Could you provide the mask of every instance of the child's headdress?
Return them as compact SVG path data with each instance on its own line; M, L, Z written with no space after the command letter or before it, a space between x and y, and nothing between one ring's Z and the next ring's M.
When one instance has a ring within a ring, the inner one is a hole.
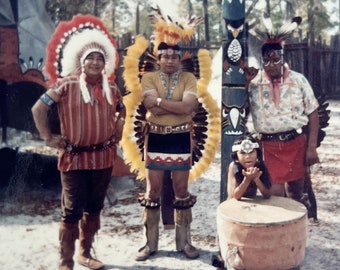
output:
M115 76L114 72L118 64L119 59L116 42L112 37L100 19L91 15L82 15L80 14L73 17L72 21L63 21L59 23L48 44L47 49L46 71L50 77L50 83L54 83L59 78L71 75L76 75L80 76L80 85L83 98L87 104L91 99L88 90L86 86L85 77L82 66L85 59L91 52L99 52L104 56L105 62L105 66L103 72L103 89L109 103L112 104L112 99L109 87L108 80L113 80Z
M254 149L259 148L259 144L256 142L252 142L252 141L248 139L245 139L240 142L242 143L235 143L232 147L232 152L236 152L241 150L242 151L246 153L251 153Z

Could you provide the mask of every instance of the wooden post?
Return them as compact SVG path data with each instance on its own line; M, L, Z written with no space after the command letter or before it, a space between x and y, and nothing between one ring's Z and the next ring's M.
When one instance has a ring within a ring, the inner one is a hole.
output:
M246 123L248 103L247 102L247 92L245 88L245 77L242 67L245 63L246 39L245 10L245 1L235 0L223 0L222 9L223 7L223 16L225 24L225 36L223 40L222 79L221 92L222 102L221 106L222 110L221 144L222 142L221 153L221 174L220 197L221 202L227 198L227 175L229 163L231 162L230 154L232 145L235 139L246 131Z
M165 171L164 174L163 183L163 187L161 197L161 212L164 229L173 229L174 227L174 212L173 201L175 197L175 196L172 184L171 171Z
M7 106L7 94L8 96L7 89L7 81L2 79L0 79L0 122L2 130L2 137L1 142L3 143L7 143L7 127L8 123Z

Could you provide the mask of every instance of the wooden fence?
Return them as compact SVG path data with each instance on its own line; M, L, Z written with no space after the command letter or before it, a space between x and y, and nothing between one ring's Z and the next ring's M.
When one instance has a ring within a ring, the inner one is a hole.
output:
M302 73L306 76L312 86L314 91L317 96L321 94L328 98L340 98L340 35L332 37L331 45L327 46L320 42L314 44L309 46L307 42L288 44L286 46L286 55L287 61L292 69Z

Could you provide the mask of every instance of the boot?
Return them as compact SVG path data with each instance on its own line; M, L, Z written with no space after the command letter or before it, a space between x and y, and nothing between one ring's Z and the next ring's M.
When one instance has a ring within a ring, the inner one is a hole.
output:
M59 270L72 270L74 266L73 256L75 251L75 242L79 235L79 232L78 223L67 223L61 222L60 224L59 231L60 253L60 257Z
M96 269L94 270L104 269L104 265L102 262L91 256L91 252L92 244L94 240L94 236L100 227L100 215L90 215L84 214L82 218L80 226L79 243L79 254L77 260L79 264L86 267L90 269Z
M176 242L176 247L177 251L182 252L184 253L187 258L192 259L199 257L199 251L191 244L190 225L191 221L192 223L192 215L191 208L187 208L189 209L176 209L174 210L175 220Z
M158 246L159 231L160 209L159 207L155 208L144 208L143 215L143 222L146 239L146 243L138 252L135 259L137 261L144 261L157 252Z

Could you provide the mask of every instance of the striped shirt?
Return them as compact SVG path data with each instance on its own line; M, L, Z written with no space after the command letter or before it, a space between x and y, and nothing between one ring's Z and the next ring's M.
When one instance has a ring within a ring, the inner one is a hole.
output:
M80 146L87 146L104 142L110 138L115 132L115 117L117 105L123 100L119 89L115 84L111 84L113 105L110 105L106 100L99 104L95 99L90 103L85 103L83 100L77 77L69 77L61 79L54 85L53 89L60 97L58 104L58 112L60 120L61 130L61 135L66 137L72 144ZM59 154L58 169L64 172L72 170L93 169L102 169L112 167L114 162L115 151L115 147L111 147L101 151L82 152L76 155L72 155L61 150ZM92 85L87 85L91 97L94 97Z

